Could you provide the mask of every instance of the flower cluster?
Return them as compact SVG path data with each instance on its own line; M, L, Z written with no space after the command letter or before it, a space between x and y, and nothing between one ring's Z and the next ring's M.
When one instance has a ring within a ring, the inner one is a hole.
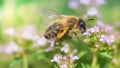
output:
M55 55L51 61L52 62L56 62L58 64L59 68L74 68L74 61L80 58L76 57L78 56L71 55L67 56L63 56L59 54L55 54Z
M12 38L12 42L10 41L11 42L7 44L9 45L3 44L1 44L6 46L2 47L3 49L0 51L7 53L5 54L10 54L14 52L19 52L20 50L24 50L25 46L26 47L30 48L28 47L31 46L34 48L41 46L44 46L46 44L47 40L45 38L41 37L38 36L36 32L37 32L35 26L33 25L28 25L28 26L21 28L18 29L18 30L13 27L10 27L4 30L5 35L11 38Z
M111 45L115 42L116 38L115 40L115 36L113 33L112 35L113 29L111 26L103 24L101 21L97 21L97 24L94 26L88 29L87 30L83 35L85 36L84 42L85 42L93 46L94 47L102 49L101 48L103 49L103 47L111 46L113 46ZM106 45L107 45L108 46L106 46Z
M90 5L91 1L89 0L70 0L68 4L69 8L75 9L78 8L79 4L82 4L87 6ZM105 4L105 0L93 0L98 6L101 5Z

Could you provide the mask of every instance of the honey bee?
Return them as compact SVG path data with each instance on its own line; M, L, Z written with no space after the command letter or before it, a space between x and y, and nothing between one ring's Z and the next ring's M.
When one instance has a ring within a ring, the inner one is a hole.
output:
M77 18L79 17L73 16L69 16L61 15L51 10L46 10L48 11L44 11L44 15L45 14L50 18L55 18L57 19L53 21L48 27L44 34L44 37L48 40L57 42L55 41L57 41L64 38L64 37L73 35L79 40L77 33L77 32L79 29L81 33L87 32L86 31L86 22L90 20L94 20L93 19L89 19L85 22L84 20Z

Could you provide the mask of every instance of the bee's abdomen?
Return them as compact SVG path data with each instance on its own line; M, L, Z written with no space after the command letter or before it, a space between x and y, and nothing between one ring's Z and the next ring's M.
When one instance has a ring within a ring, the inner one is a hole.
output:
M44 35L46 39L51 40L56 40L57 38L58 30L53 30L55 31L50 31L45 33Z
M56 22L52 22L54 23L50 25L46 31L44 35L45 38L49 40L53 40L53 41L57 40L57 35L59 31L60 27L61 29L61 23L60 25L59 21L54 21Z

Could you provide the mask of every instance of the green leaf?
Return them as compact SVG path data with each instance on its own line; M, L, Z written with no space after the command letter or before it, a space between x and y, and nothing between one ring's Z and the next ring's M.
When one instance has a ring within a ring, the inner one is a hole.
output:
M107 52L100 52L98 53L104 57L109 58L111 59L113 57Z
M15 67L18 63L19 65L22 61L22 59L16 59L11 62L9 67L12 68L17 68Z
M84 56L84 55L88 52L84 51L77 54L79 55L76 55L80 58Z
M86 65L83 63L81 63L82 68L86 68Z

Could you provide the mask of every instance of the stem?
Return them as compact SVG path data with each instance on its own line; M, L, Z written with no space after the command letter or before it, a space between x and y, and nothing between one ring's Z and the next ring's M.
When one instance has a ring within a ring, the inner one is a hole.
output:
M94 53L92 63L92 68L96 68L97 66L97 52L98 54L97 49L94 49Z
M27 58L27 54L25 53L23 53L23 68L28 68Z

